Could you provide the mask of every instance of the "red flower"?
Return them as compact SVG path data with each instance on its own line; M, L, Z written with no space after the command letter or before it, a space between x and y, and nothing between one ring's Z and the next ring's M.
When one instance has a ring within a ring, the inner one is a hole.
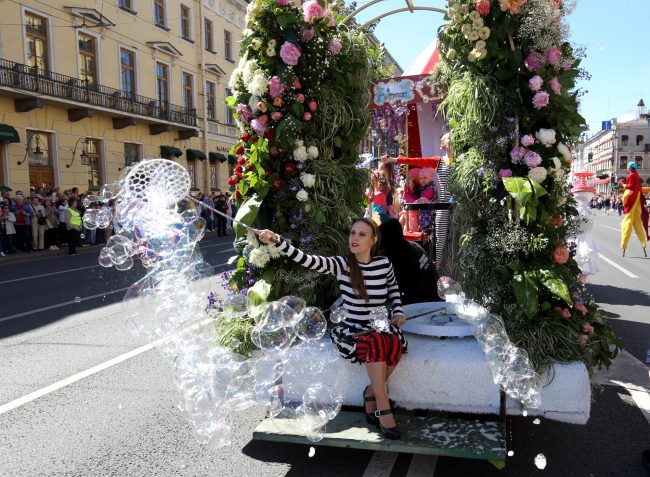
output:
M272 127L264 132L264 138L267 139L272 139L275 135L275 131Z
M242 196L239 190L237 189L235 192L235 200L241 200L242 198Z
M294 163L288 162L290 163L286 163L284 167L284 171L285 175L293 175L297 173L297 168L295 163Z
M240 157L237 159L237 163L238 167L246 164L247 160L245 157Z
M240 180L241 179L236 176L230 176L228 180L228 184L231 186L235 186Z
M280 156L282 151L276 147L274 146L272 146L269 151L269 155L273 158L276 158Z
M301 89L302 87L300 81L299 82L298 78L294 78L293 81L293 85L295 89Z
M274 190L278 191L284 188L285 183L282 179L278 178L271 180L271 188Z
M490 12L490 1L488 0L475 0L476 8L477 12L482 16L487 16Z
M305 100L305 96L302 94L298 94L297 93L296 98L299 103L303 103Z
M234 172L235 170L235 174L241 174L243 171L243 166L240 164L239 164L235 167Z
M280 97L276 97L273 101L273 105L276 107L278 107L282 106L283 102L283 101Z
M267 177L273 174L272 170L268 168L264 168L264 171Z
M243 145L241 145L236 149L235 153L239 155L244 153L245 151L245 149Z
M309 110L313 112L317 109L317 105L316 101L313 101L313 100L309 102L308 105Z
M310 112L309 113L308 111L303 114L303 120L307 121L311 120L312 116Z
M561 244L557 245L553 251L552 256L553 261L557 264L562 265L566 264L569 258L569 250L565 245Z

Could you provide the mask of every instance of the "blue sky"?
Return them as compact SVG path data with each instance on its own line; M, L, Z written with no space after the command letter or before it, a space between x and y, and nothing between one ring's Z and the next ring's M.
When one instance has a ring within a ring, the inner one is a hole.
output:
M584 81L578 85L589 92L582 97L581 112L586 119L592 134L600 129L602 121L635 109L639 99L643 98L650 108L650 42L647 35L650 18L650 0L620 0L615 2L602 0L579 0L575 11L569 18L571 29L571 42L587 48L587 57L582 64L592 76L591 81ZM435 36L443 18L441 13L417 11L413 13L401 13L387 17L380 21L375 33L404 70ZM358 18L362 22L393 9L405 7L405 0L384 0L361 13ZM414 0L415 5L445 8L446 2L442 0ZM368 0L359 0L358 6L368 3Z

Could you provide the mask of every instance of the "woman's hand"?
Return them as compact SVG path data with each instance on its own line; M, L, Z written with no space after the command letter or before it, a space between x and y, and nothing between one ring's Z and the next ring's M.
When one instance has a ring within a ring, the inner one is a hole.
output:
M398 327L398 328L402 326L405 322L406 324L406 319L405 315L401 314L395 314L393 320L392 319L392 324Z
M274 244L278 244L280 240L277 234L270 230L265 229L263 230L257 230L256 232L259 238L263 243L267 245Z

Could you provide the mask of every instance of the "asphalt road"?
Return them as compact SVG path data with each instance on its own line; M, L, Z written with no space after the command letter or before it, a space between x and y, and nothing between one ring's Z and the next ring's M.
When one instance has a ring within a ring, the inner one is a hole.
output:
M251 433L264 412L260 409L238 415L233 424L233 445L214 451L195 442L191 427L174 406L174 385L170 368L159 352L129 333L119 315L104 313L118 308L125 289L145 273L139 265L126 273L97 266L98 249L86 248L77 256L58 255L0 264L0 471L0 476L309 476L411 477L428 476L646 476L639 457L642 449L650 447L650 400L647 377L642 363L650 337L650 263L633 237L625 260L618 250L618 217L598 216L594 232L604 257L613 263L602 261L602 271L592 279L590 287L630 353L608 376L601 376L602 390L594 393L591 419L585 427L542 420L537 426L531 418L509 417L508 448L515 453L508 459L506 469L497 472L489 463L464 459L415 457L386 453L317 447L314 457L309 457L309 446L252 442ZM221 272L232 250L227 238L207 237L201 244L206 260ZM4 412L1 405L19 400L40 389L44 394ZM548 463L545 470L537 470L532 461L539 452L545 455ZM87 370L118 357L123 360L86 376ZM47 387L72 377L57 389ZM614 385L612 379L629 385Z

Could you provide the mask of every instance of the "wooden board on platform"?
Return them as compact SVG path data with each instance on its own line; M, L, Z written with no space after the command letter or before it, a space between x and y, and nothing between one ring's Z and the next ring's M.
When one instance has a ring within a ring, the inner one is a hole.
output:
M506 438L505 425L501 422L478 420L450 419L435 417L397 416L398 427L402 433L402 439L394 441L384 439L376 427L367 424L361 412L342 411L334 420L329 422L322 440L313 443L301 434L299 422L295 419L282 418L266 419L260 423L254 433L254 439L278 442L286 442L303 444L420 454L436 455L499 461L506 461Z

